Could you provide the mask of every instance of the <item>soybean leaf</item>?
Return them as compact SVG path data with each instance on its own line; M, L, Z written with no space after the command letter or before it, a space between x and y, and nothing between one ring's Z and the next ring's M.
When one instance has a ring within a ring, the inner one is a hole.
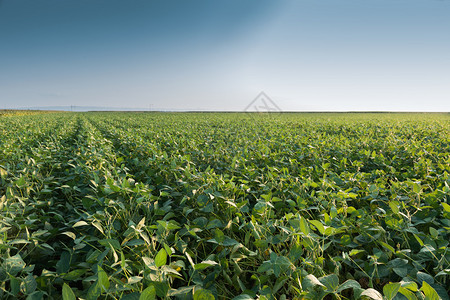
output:
M440 298L438 294L434 288L425 281L423 281L422 286L420 289L425 295L425 300L440 300Z
M160 267L166 264L167 260L167 254L164 248L162 248L157 254L155 258L155 263L156 267Z
M403 287L400 287L399 292L400 293L404 296L409 300L417 300L417 296L410 290L407 289Z
M302 284L303 288L307 290L309 290L314 288L317 286L325 287L325 285L320 282L314 275L310 274L303 279Z
M337 275L335 274L329 274L331 275L324 276L320 278L319 279L320 282L326 287L328 292L334 292L338 289L339 285L339 279Z
M383 288L383 293L385 297L389 300L392 300L397 294L401 286L401 284L399 283L388 283L390 284L386 284Z
M142 291L142 292L139 298L139 300L152 300L156 299L156 290L154 286L155 285L151 285Z
M308 235L310 232L310 228L308 222L305 218L301 217L300 218L300 230L306 235Z
M383 298L381 294L379 292L372 288L369 288L365 290L361 293L361 297L362 296L375 300L383 300Z
M214 300L215 298L213 294L208 290L204 289L199 289L194 292L193 299L196 300Z
M205 260L205 261L200 262L202 263L195 264L194 269L197 270L202 270L214 265L217 265L218 263L214 261L209 260Z
M110 285L110 283L108 277L108 276L104 270L99 266L98 267L98 282L99 286L103 292L105 292L109 289Z
M4 263L6 272L8 272L10 275L15 276L21 271L25 268L25 263L21 257L20 254L16 254L16 255L6 259Z
M359 283L357 281L350 279L343 283L337 288L336 292L338 292L338 293L346 289L350 288L355 289L359 289L361 287Z
M76 300L76 297L74 293L70 287L70 286L65 283L63 285L62 292L63 300Z

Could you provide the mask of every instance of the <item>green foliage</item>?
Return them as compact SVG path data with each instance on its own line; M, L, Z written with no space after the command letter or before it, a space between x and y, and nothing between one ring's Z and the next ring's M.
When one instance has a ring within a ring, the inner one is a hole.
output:
M70 287L65 283L64 282L62 289L62 294L63 300L76 300L76 297L74 293Z
M156 299L156 290L154 286L152 285L151 285L144 289L139 298L139 300L152 300Z
M450 276L450 139L448 114L306 114L118 113L91 113L11 114L1 116L0 129L0 299L11 299L117 299L394 299L448 299Z

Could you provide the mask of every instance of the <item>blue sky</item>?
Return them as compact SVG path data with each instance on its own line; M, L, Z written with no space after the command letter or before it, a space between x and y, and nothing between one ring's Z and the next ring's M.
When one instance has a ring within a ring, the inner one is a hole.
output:
M243 110L260 91L265 91L282 110L315 110L338 111L357 110L419 111L450 111L450 0L235 0L218 1L196 0L2 0L0 4L0 109L42 106L95 106L190 110Z

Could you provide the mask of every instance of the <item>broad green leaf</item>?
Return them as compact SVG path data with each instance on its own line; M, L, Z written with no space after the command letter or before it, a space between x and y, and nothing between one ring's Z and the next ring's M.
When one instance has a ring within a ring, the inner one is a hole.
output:
M95 281L90 287L88 290L86 297L87 300L97 300L98 298L101 294L101 288L98 282L99 281Z
M200 289L194 291L193 299L196 300L214 300L215 298L213 294L208 290L204 289Z
M420 289L425 295L425 300L440 300L440 298L438 294L434 288L425 281L422 282L422 286Z
M408 269L406 267L402 267L400 268L393 268L393 270L398 276L402 277L406 277L408 273Z
M21 271L25 268L25 263L21 257L20 254L16 254L16 255L6 259L4 262L4 266L7 273L8 272L10 275L15 276Z
M234 239L227 237L225 237L225 240L221 243L220 244L224 246L233 246L240 245L240 243Z
M76 235L74 233L68 231L61 233L73 239L74 240L76 239Z
M271 269L272 267L272 265L270 261L266 261L262 263L257 270L258 273L262 273L267 271Z
M206 229L210 229L223 227L223 222L218 219L214 219L210 221L209 222L206 227Z
M86 269L76 269L72 271L71 271L64 275L63 274L63 279L70 281L76 280L82 277L88 270Z
M61 274L69 272L71 260L71 256L69 252L65 251L61 253L61 256L59 260L56 265L56 269L57 273Z
M154 285L156 291L156 295L161 298L162 298L166 297L169 290L169 287L167 283L165 282L158 282L154 281L156 282L152 282L152 285Z
M401 286L401 284L399 283L391 283L384 285L383 292L384 296L389 300L392 300L397 294Z
M158 267L160 267L166 264L167 260L167 254L164 248L162 248L157 254L155 258L155 265Z
M89 225L87 222L83 221L79 221L75 223L72 227L75 227L73 228L77 227Z
M18 187L21 187L25 185L26 181L24 177L20 177L19 179L14 182Z
M361 287L359 283L357 281L350 279L343 283L337 288L336 292L339 293L344 290L347 289L351 288L354 289L359 289Z
M330 216L326 213L324 213L324 220L326 225L329 226L330 226L332 222L331 221Z
M76 297L74 293L70 287L70 286L65 283L64 282L62 290L62 294L63 300L76 300Z
M294 263L299 259L300 259L303 253L303 249L301 245L299 244L294 244L291 248L289 254L290 261Z
M128 279L128 284L134 284L139 282L142 281L143 277L139 276L133 276L129 278Z
M300 230L306 235L308 235L310 232L310 228L308 222L304 217L300 217Z
M8 174L6 170L0 167L0 176L1 178L5 178Z
M325 232L325 228L324 226L320 221L316 220L309 220L310 223L314 225L313 226L319 231L319 233L323 235Z
M282 276L278 277L273 287L272 291L274 294L277 293L278 290L281 289L289 278L286 276Z
M166 244L164 242L164 246L163 244L165 251L166 249L166 253L169 255L167 256L171 256L173 253L172 254L172 249Z
M419 244L423 247L424 246L424 242L423 242L421 238L420 240L420 237L415 234L413 234L413 235Z
M450 205L444 202L441 202L441 203L443 207L445 212L450 213Z
M99 287L100 287L102 292L106 292L109 288L110 287L110 283L108 277L108 276L104 270L99 266L98 267L98 281Z
M44 292L40 291L36 291L32 293L27 296L26 300L41 300L45 299L44 296L45 295Z
M393 247L386 243L381 241L378 242L386 249L393 253L395 253L395 249Z
M186 251L185 254L189 262L193 269L195 266L195 265L189 253Z
M410 290L406 288L402 287L400 287L399 292L400 293L404 296L409 300L417 300L417 296Z
M15 296L17 296L19 294L20 290L20 280L17 278L11 275L10 276L10 285L11 293Z
M195 286L186 286L175 289L172 289L168 292L167 296L172 296L170 297L176 296L174 297L181 296L187 296L188 294L191 295L193 290Z
M137 231L138 230L142 228L145 224L145 222L146 218L144 217L143 217L136 226Z
M337 207L332 206L330 212L331 219L332 218L336 218L338 214L338 212L336 208Z
M133 239L126 243L127 246L138 246L145 245L145 241L141 239Z
M156 290L154 286L152 285L151 285L144 289L139 298L139 300L155 300L156 298Z
M214 231L214 238L217 242L218 243L220 244L224 242L225 241L225 237L224 233L220 230L216 228Z
M291 265L291 263L288 258L283 256L280 256L274 259L276 260L273 262L272 263L272 268L274 273L277 277L282 273L286 272L287 270Z
M197 197L197 202L200 207L205 207L209 200L209 197L207 195L201 194L203 195L199 195L198 199Z
M450 275L450 269L447 269L443 270L436 274L436 278L438 276L445 276Z
M303 279L302 284L303 288L306 290L310 290L317 286L325 287L314 275L310 274Z
M9 245L22 244L30 244L31 242L27 240L23 239L15 239L8 242Z
M352 249L349 254L349 256L355 256L359 254L360 253L366 252L364 251L366 250L358 249Z
M372 288L368 288L361 293L361 297L364 296L370 299L377 300L383 300L383 298L381 294L379 292Z
M217 265L218 263L214 261L209 260L205 260L205 261L200 262L202 263L195 264L194 269L197 270L202 270L207 268L211 266Z
M254 298L247 294L242 294L240 295L235 297L231 300L253 300Z
M426 273L422 272L417 272L417 278L418 282L422 282L424 281L428 283L430 285L434 283L434 278L430 275Z
M434 239L438 237L439 233L438 230L434 229L436 228L431 227L430 226L429 231L431 235L433 239L434 237Z
M418 291L418 287L416 283L412 281L401 281L401 286L405 288L414 292Z
M399 258L396 258L388 262L388 265L389 267L398 268L404 267L408 265L408 260Z
M391 209L394 214L398 214L399 212L399 208L397 202L390 201L389 204L389 205Z
M104 234L104 231L101 225L98 221L96 221L91 224L96 228L103 234Z
M268 206L267 202L262 201L258 201L253 208L253 212L259 214L263 214L266 210Z
M450 300L450 296L446 288L439 284L435 283L436 284L431 285L432 287L436 292L440 298L440 299L445 300Z
M328 292L334 292L338 289L339 285L339 279L337 275L335 274L329 274L331 275L324 276L320 278L319 279L320 282L326 287Z
M22 293L28 295L32 293L36 290L37 286L37 283L35 279L32 274L28 274L22 282L21 287Z
M371 184L368 188L368 189L371 193L377 190L377 186L375 184ZM372 156L374 156L373 154Z
M97 241L102 245L106 247L111 247L115 249L116 250L120 251L121 249L120 242L115 239L102 239Z

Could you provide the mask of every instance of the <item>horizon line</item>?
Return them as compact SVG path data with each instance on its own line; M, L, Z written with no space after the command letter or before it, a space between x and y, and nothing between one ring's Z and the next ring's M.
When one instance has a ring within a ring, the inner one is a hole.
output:
M86 112L129 112L152 113L221 113L264 114L275 114L298 113L431 113L435 114L439 113L444 114L449 114L450 111L408 111L386 110L335 110L337 111L329 110L289 110L272 112L274 111L255 111L233 110L198 110L176 109L155 109L151 110L142 108L121 108L124 110L113 110L105 108L105 110L83 110L77 111L53 109L31 108L12 108L0 109L0 111L36 111L71 112L75 113ZM82 105L77 107L83 107Z

